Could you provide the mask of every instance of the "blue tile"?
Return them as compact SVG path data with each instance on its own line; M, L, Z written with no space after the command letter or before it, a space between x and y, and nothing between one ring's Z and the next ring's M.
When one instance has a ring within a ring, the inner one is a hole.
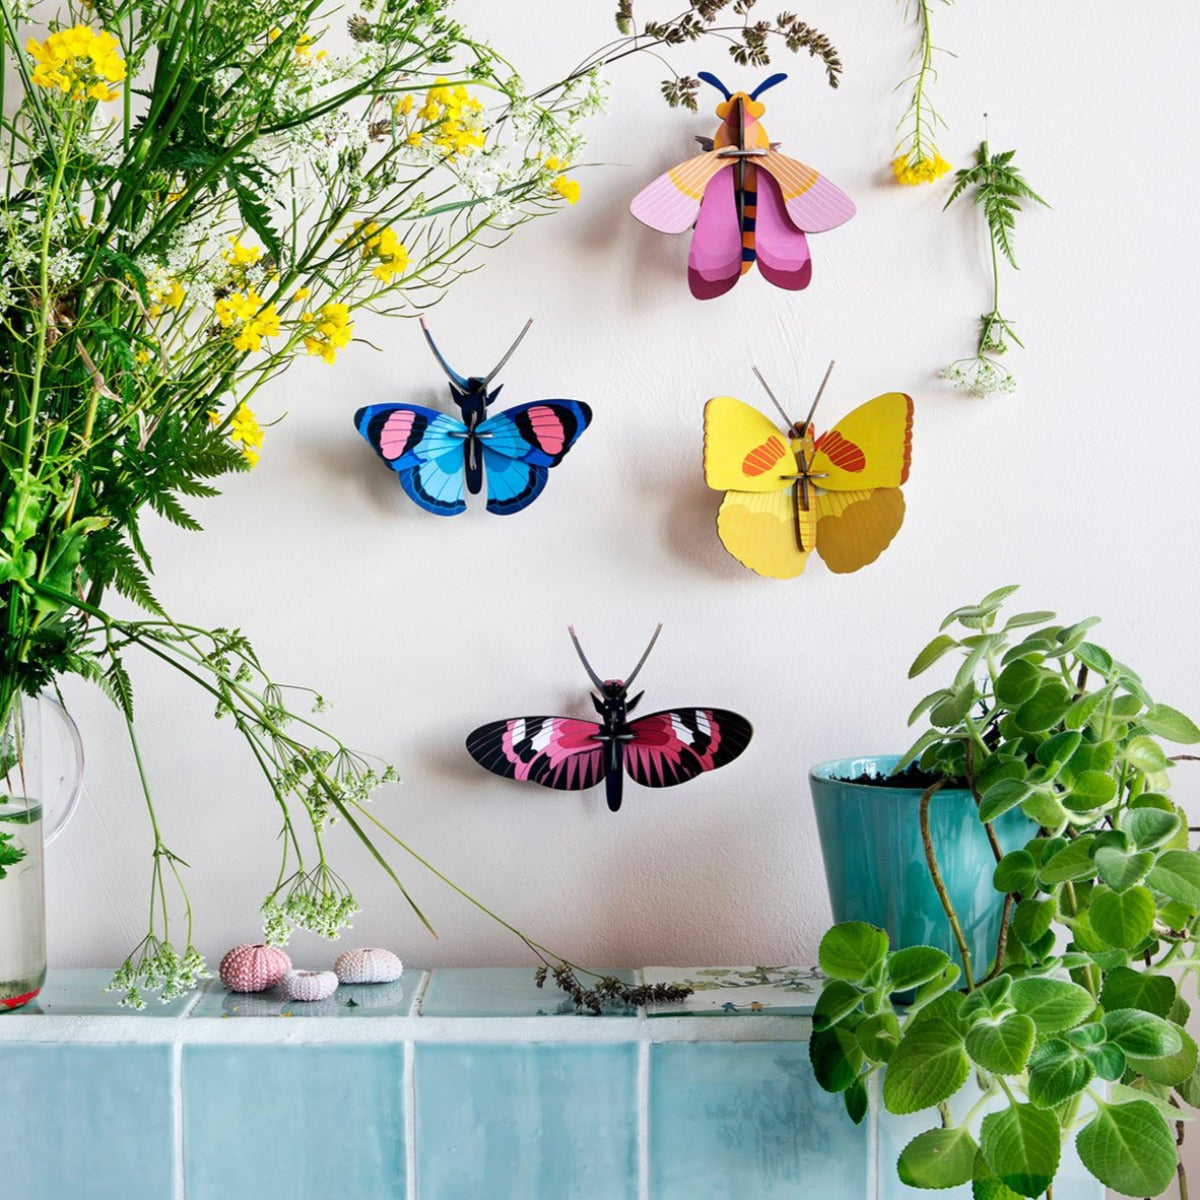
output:
M174 1129L172 1110L171 1049L167 1046L32 1044L0 1044L0 1186L3 1196L34 1200L162 1200L173 1195Z
M650 1133L650 1200L799 1200L818 1196L823 1200L863 1200L867 1195L868 1142L866 1128L849 1123L840 1097L824 1093L811 1074L805 1041L730 1044L686 1043L654 1045L651 1050Z
M899 1181L896 1162L905 1145L923 1131L941 1125L937 1113L917 1114L899 1117L881 1110L879 1120L879 1200L929 1200L933 1195L942 1200L972 1200L972 1188L970 1184L934 1192L909 1187ZM1072 1141L1064 1150L1054 1188L1055 1197L1066 1197L1070 1200L1103 1200L1106 1194L1103 1186L1088 1173L1079 1160ZM971 1082L948 1101L952 1119L960 1121L979 1099L980 1090ZM1003 1108L1003 1097L998 1097L987 1105L972 1125L978 1139L978 1127L984 1113Z
M556 987L551 978L541 990L536 986L534 968L469 968L434 970L421 1003L421 1016L455 1016L466 1017L576 1015L577 1011L572 1001ZM627 969L597 969L599 974L611 975L630 985L636 982L635 971ZM637 1009L624 1005L608 1005L603 1014L607 1016L635 1016ZM581 971L579 978L585 985L592 980Z
M259 1195L282 1195L314 1200L349 1198L356 1200L403 1200L406 1188L403 1088L403 1049L400 1045L210 1046L185 1046L183 1065L185 1176L188 1200L231 1200Z
M636 1113L636 1046L632 1044L582 1045L420 1044L416 1046L416 1133L418 1197L423 1200L622 1200L637 1196Z
M105 969L50 969L46 983L36 1000L20 1012L30 1015L39 1012L49 1015L95 1015L114 1014L143 1017L177 1017L184 1014L196 999L194 991L163 1004L153 993L146 994L146 1007L140 1010L121 1006L121 991L105 992L112 979L113 971Z
M324 1001L302 1002L288 1000L280 987L259 993L238 993L229 991L219 980L213 980L190 1014L192 1018L278 1017L333 1017L410 1016L422 975L422 971L407 971L400 979L390 983L350 985L340 985L333 995Z

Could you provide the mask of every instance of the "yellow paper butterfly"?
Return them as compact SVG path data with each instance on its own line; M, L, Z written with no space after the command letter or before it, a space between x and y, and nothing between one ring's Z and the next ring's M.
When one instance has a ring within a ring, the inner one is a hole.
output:
M805 422L789 422L787 434L754 408L732 397L713 398L705 407L705 477L710 488L727 491L717 517L718 534L728 552L759 575L789 579L802 573L813 548L835 573L850 573L874 561L888 546L903 522L905 503L899 487L909 478L913 400L902 392L887 393L862 404L821 436L815 438L811 418L829 377L829 371Z

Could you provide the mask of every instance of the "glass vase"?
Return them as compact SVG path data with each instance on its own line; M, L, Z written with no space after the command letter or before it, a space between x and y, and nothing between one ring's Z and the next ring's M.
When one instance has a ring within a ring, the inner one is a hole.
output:
M46 976L46 932L44 890L44 845L60 831L78 799L82 784L83 752L77 728L62 706L45 694L35 698L23 697L15 703L0 733L0 1013L20 1008L38 995Z

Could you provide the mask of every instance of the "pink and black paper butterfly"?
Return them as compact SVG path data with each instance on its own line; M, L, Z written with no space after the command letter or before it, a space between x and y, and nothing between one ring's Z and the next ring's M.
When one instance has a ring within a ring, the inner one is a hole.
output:
M660 711L629 722L627 718L644 693L628 698L628 690L648 657L662 628L660 624L628 680L602 680L588 662L573 628L568 630L584 667L597 690L591 697L601 723L556 716L527 716L489 723L474 730L466 739L467 750L478 763L495 774L560 790L585 790L604 780L608 807L615 812L621 807L624 770L640 785L655 788L674 786L729 763L740 755L751 739L752 727L744 717L724 709L691 707Z
M489 385L513 353L533 322L529 321L497 365L485 376L463 377L448 365L422 320L421 325L433 353L451 381L450 393L461 411L462 419L425 407L409 404L379 404L358 409L354 419L356 428L397 475L404 492L424 510L438 515L453 516L465 511L464 489L476 496L487 478L487 511L506 516L523 510L543 492L550 468L558 464L591 421L592 413L585 403L562 399L546 399L520 405L490 416L486 412L500 391L500 385L489 392Z
M687 272L692 295L705 300L726 293L756 262L762 275L773 285L790 290L806 289L812 277L812 260L806 235L834 228L853 217L856 208L848 196L814 169L777 151L760 121L766 108L758 98L762 92L787 78L782 72L771 76L750 93L731 93L717 77L704 71L698 76L725 96L715 111L722 121L713 138L698 138L704 152L672 168L649 184L631 201L630 210L637 219L659 232L678 234L694 226Z

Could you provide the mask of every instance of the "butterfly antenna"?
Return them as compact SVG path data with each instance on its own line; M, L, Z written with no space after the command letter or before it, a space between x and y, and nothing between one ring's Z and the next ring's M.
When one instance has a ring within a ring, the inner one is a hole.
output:
M573 626L568 626L568 630L578 655L586 671L596 688L603 692L604 684L587 659Z
M419 322L425 337L432 352L444 371L454 384L464 389L468 388L467 380L452 369L439 350L428 328L424 317L419 317Z
M815 397L804 424L806 430L811 423L817 406L821 398L835 365L835 361L831 361Z
M533 322L531 317L526 322L520 333L507 351L491 371L484 377L484 385L489 384L505 365L526 335Z
M781 72L773 74L761 83L750 95L751 100L756 100L761 93L770 88L786 80L788 75Z
M790 428L795 424L784 410L782 406L772 391L761 373L756 366L752 366L752 370L780 414L786 426Z
M625 681L626 688L630 687L633 681L646 661L663 627L661 621L657 626L646 649L632 672Z
M703 71L698 73L698 78L712 86L721 92L726 100L731 99L731 94L726 86L713 74L709 72Z

